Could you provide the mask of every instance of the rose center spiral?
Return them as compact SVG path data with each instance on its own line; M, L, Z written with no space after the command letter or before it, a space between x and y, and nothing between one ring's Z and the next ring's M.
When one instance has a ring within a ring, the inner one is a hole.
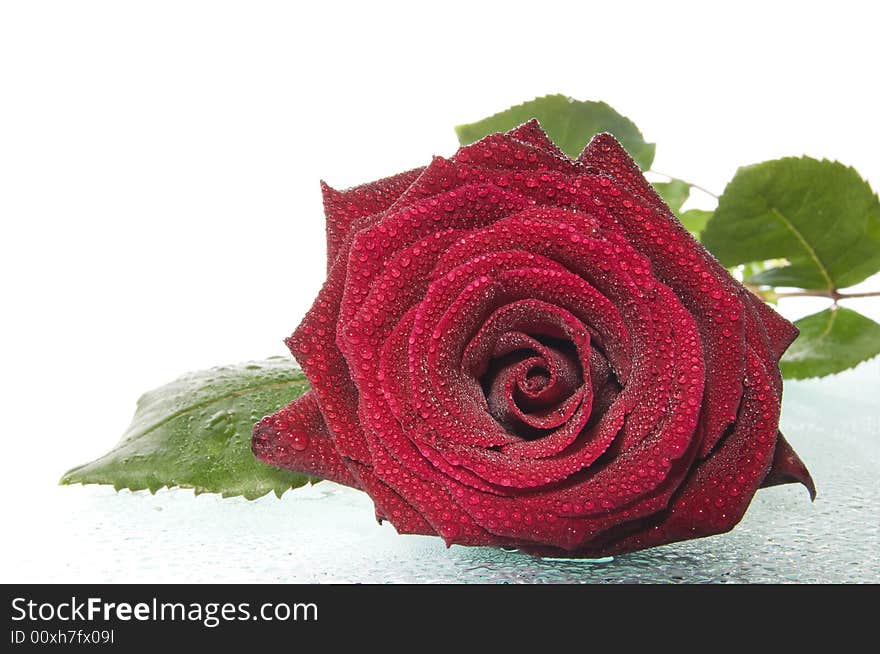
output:
M487 368L480 380L489 413L511 434L529 440L540 438L564 423L586 398L585 394L590 392L589 384L585 384L585 373L573 344L565 340L545 336L513 332L500 339Z

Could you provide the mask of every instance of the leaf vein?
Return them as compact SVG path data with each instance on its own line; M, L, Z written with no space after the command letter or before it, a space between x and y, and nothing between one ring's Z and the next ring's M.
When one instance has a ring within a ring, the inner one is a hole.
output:
M812 260L822 276L826 280L828 291L833 291L835 286L826 267L821 260L815 250L804 237L794 224L790 221L775 207L771 206L770 209L771 214L779 220L795 237Z

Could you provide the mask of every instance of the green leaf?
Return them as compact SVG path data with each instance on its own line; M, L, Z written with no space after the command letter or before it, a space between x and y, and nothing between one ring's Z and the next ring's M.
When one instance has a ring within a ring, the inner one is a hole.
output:
M702 232L712 216L714 212L697 209L692 209L681 213L679 218L686 229L697 238L700 238Z
M777 286L791 286L808 289L839 289L859 283L880 269L880 204L876 195L855 170L839 163L802 157L780 159L740 168L721 196L717 209L702 234L702 242L726 266L777 258L788 259L789 265L771 268L753 277L753 283Z
M475 142L491 133L507 131L533 118L537 118L543 128L554 142L571 158L576 158L595 134L607 131L615 136L642 169L649 169L654 157L655 144L645 142L644 137L634 123L603 102L575 100L560 94L544 96L516 106L474 123L459 125L455 129L461 144L465 145Z
M742 265L741 269L743 282L755 286L761 285L757 280L760 280L764 273L770 269L782 267L788 265L788 261L784 259L768 259L770 260L752 262Z
M679 215L682 206L689 196L690 192L690 185L684 181L672 178L669 182L658 182L653 184L654 188L664 201L675 214Z
M252 429L255 422L306 392L310 388L304 375L290 358L273 357L266 360L222 367L187 374L175 381L145 394L139 399L133 420L119 443L108 453L96 460L68 471L61 480L61 484L88 483L111 484L117 489L149 489L152 493L164 486L193 488L197 493L210 492L253 499L273 491L279 496L288 489L301 486L311 481L311 477L262 464L253 456L250 446Z
M847 308L835 307L803 318L795 322L801 333L782 358L780 365L784 377L798 379L824 376L842 371L880 354L880 325L860 314Z

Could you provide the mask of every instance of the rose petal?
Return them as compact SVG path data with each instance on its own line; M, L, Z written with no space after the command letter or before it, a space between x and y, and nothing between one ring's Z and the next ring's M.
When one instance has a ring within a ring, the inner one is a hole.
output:
M767 474L775 450L779 405L771 393L771 381L765 367L754 354L748 353L748 383L734 430L710 457L698 465L685 481L667 511L642 523L637 522L623 527L621 534L609 534L605 542L586 547L580 553L585 556L626 552L676 541L723 533L729 530L740 521L754 494Z
M321 180L321 185L326 221L327 243L327 271L331 269L345 240L349 233L352 224L358 219L384 211L403 193L421 173L424 168L419 168L367 184L340 191L334 189Z
M436 531L424 518L417 508L411 505L374 474L372 468L358 463L352 463L352 468L356 470L363 486L375 503L377 519L380 523L385 519L390 520L399 534L406 534L435 535Z
M252 448L257 458L265 463L315 476L360 489L360 483L350 472L338 453L331 435L318 406L314 391L309 391L276 413L264 418L255 426Z
M791 483L800 483L805 486L809 493L811 500L815 500L817 492L813 481L805 465L794 451L780 432L777 437L774 455L770 470L761 485L762 488Z
M533 118L525 123L509 131L507 135L512 138L528 143L538 148L548 152L563 160L568 160L569 158L562 150L558 148L541 128L538 120Z

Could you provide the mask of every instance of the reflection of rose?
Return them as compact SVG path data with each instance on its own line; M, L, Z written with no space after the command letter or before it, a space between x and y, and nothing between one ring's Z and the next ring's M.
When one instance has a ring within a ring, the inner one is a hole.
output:
M539 553L597 556L723 532L739 521L758 486L799 480L814 492L807 470L778 432L781 385L777 362L797 330L735 281L677 222L618 143L609 135L596 136L576 162L556 149L534 121L503 135L492 135L426 167L341 193L324 187L330 268L328 278L309 314L287 342L312 383L313 391L256 425L253 448L262 461L346 483L370 493L380 519L389 519L401 533L440 534L448 543L505 545Z

